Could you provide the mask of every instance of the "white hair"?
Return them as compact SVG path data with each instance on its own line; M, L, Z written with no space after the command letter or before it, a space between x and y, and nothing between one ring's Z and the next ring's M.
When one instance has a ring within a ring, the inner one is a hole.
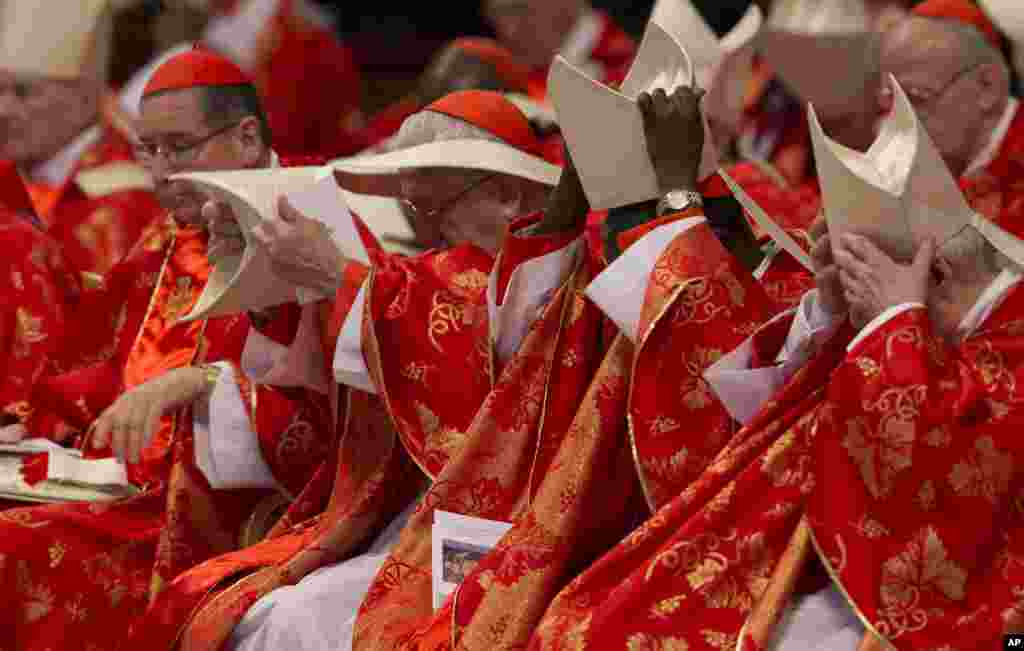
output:
M500 142L500 138L486 130L463 120L442 113L426 110L411 116L405 120L397 134L387 143L386 151L393 151L436 142L460 139L473 139Z

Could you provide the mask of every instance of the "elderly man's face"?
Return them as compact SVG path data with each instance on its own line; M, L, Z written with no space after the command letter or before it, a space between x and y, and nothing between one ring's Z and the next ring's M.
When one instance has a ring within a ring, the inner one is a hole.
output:
M137 156L153 177L157 196L162 205L180 221L195 224L202 223L199 215L202 199L180 183L169 182L168 178L174 174L191 171L214 171L240 169L250 166L246 151L238 141L238 133L243 121L212 121L207 119L203 106L201 89L189 89L162 93L144 99L141 104Z
M879 110L885 114L892 109L893 90L890 86L889 75L895 76L911 102L917 115L953 172L958 175L963 173L972 156L978 137L979 123L985 114L978 101L982 90L978 81L979 66L973 65L933 27L911 20L902 22L883 36L881 62L882 79L879 94Z
M33 164L43 162L54 156L94 115L97 109L95 102L90 102L85 91L84 82L20 76L10 71L0 69L0 158L8 159L20 164Z
M403 206L421 244L426 247L455 246L470 243L494 254L500 250L510 216L510 208L501 196L498 175L484 172L469 173L438 169L417 171L402 178Z

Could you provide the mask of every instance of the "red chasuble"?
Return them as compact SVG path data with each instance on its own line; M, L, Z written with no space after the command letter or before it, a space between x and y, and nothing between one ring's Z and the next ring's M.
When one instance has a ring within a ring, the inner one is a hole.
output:
M39 377L46 372L61 349L68 328L69 310L75 307L79 291L77 279L68 269L57 245L41 230L21 216L0 208L0 250L7 253L0 268L0 423L25 419L29 414L32 388Z
M1022 453L1017 432L1021 423L1017 379L1023 361L1019 339L1024 292L1015 286L978 331L954 348L936 338L926 312L916 308L893 318L846 353L852 331L841 331L715 458L696 481L561 593L548 611L529 648L560 649L599 644L615 647L711 649L734 648L742 630L746 649L767 649L783 609L813 560L823 565L869 630L866 649L881 649L880 637L897 649L997 647L1005 631L1020 630L1022 584L1019 501L1020 481L1012 471ZM785 321L760 333L759 350L777 351L789 326Z
M52 237L59 242L69 263L75 271L106 273L130 251L145 229L161 217L163 212L152 193L130 183L126 186L120 167L135 165L128 141L112 128L104 127L102 138L82 155L63 185L55 188L32 184L27 185L37 212ZM137 167L133 177L143 173Z
M6 607L0 615L0 647L33 650L77 647L119 649L131 623L172 578L194 565L238 548L246 521L267 491L214 491L195 465L191 410L187 408L165 417L139 463L129 467L129 478L142 492L134 498L105 503L74 503L0 511L0 570ZM92 322L117 326L117 334L102 362L38 381L32 398L39 414L43 406L83 429L121 394L175 368L222 360L233 363L243 398L252 409L252 424L268 462L273 468L291 467L291 474L281 473L287 486L302 488L316 464L294 464L296 456L321 460L329 443L328 407L300 391L280 391L246 382L237 365L250 325L244 315L179 324L195 303L209 275L205 233L164 220L149 230L132 253L84 299ZM267 406L256 412L257 399Z

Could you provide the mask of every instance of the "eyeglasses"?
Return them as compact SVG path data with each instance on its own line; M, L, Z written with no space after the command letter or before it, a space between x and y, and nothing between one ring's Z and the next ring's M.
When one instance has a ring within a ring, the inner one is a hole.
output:
M915 107L919 107L930 103L942 96L963 78L968 74L978 68L980 64L975 64L964 69L957 73L952 79L939 89L922 89L906 84L901 81L900 84L906 93L908 98ZM893 89L888 82L883 90L883 97L891 100L893 95Z
M219 128L196 140L186 144L160 144L145 142L135 143L134 150L137 158L141 161L150 161L159 157L165 159L168 163L181 165L193 162L202 147L218 136L234 128L240 124L240 120Z
M421 211L414 202L408 199L400 199L400 202L410 219L423 223L431 223L439 216L448 210L472 191L499 175L496 173L489 174L478 180L469 184L449 199L441 203L441 205L429 211Z

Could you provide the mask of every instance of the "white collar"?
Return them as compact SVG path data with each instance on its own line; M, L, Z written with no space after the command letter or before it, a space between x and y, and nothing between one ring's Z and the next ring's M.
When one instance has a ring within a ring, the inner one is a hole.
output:
M1004 269L989 285L982 293L977 301L965 315L958 326L957 334L962 339L971 335L982 326L994 310L1000 306L1012 287L1022 280L1019 272L1009 269Z
M273 150L271 150L271 158L269 167L272 169L279 168L281 167L280 159L277 153Z
M594 50L597 46L604 30L604 24L600 15L592 9L587 8L580 16L575 25L564 41L559 53L568 61L574 64L584 63L589 60Z
M992 133L986 146L975 158L968 167L965 175L968 176L980 171L994 161L1003 145L1016 114L1020 103L1016 98L1010 97L1003 115Z
M98 125L85 130L49 160L36 166L28 176L33 180L55 186L61 186L67 180L75 165L89 147L98 142L102 134L102 128Z

